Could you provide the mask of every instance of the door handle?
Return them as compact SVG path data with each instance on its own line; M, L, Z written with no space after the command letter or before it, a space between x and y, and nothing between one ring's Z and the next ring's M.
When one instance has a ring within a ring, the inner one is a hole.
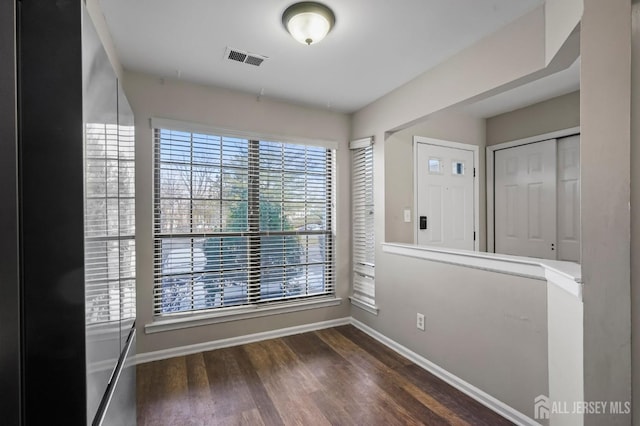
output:
M420 216L419 219L419 228L420 230L424 230L427 229L427 217L425 216Z

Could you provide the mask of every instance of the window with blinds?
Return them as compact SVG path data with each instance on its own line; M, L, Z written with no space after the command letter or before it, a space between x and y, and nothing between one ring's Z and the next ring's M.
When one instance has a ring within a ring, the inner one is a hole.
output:
M87 123L85 131L85 256L86 319L87 324L104 323L131 319L135 318L135 146L134 127L114 124L94 123Z
M154 298L154 311L156 315L216 309L233 306L262 304L334 294L333 178L334 151L323 147L257 140L157 128L154 132L155 153Z
M374 313L378 313L375 304L375 275L374 271L375 261L374 207L373 178L373 137L350 142L350 147L352 154L352 233L353 289L351 300L353 304Z

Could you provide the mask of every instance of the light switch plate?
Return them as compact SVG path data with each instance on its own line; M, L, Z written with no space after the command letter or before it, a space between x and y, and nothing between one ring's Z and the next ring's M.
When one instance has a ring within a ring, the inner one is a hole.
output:
M404 222L408 223L411 222L411 210L407 208L408 209L404 209Z

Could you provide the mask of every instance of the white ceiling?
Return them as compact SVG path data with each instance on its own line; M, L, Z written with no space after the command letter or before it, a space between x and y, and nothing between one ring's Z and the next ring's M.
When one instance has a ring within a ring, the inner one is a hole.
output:
M322 0L336 12L336 26L327 38L317 45L305 46L293 40L283 27L280 15L294 0L101 0L100 4L124 68L167 78L176 78L197 83L234 89L284 100L347 112L358 110L480 39L542 4L541 0ZM260 68L223 59L226 46L270 57Z

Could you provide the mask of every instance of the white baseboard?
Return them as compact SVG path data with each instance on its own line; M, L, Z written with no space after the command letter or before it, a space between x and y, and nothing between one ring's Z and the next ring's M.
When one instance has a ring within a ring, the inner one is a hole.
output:
M509 420L518 425L535 426L540 426L539 423L469 383L451 373L418 354L392 340L356 319L351 318L351 324L386 346L410 360L422 368L459 390L490 409Z
M263 332L191 345L144 353L136 355L136 364L141 364L149 362L187 355L218 349L241 345L260 341L292 335L349 324L352 322L349 316L344 318L314 323Z

